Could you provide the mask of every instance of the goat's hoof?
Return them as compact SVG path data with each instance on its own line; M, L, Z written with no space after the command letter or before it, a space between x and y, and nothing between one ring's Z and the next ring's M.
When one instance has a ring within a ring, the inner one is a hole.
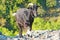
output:
M32 35L27 34L29 35L27 36L32 38Z
M24 36L21 35L18 37L22 38Z

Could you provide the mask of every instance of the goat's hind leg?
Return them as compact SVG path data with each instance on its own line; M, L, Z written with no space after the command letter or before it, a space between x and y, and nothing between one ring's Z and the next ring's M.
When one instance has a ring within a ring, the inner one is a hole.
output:
M19 36L20 38L24 36L22 36L23 29L22 31L22 26L18 23L19 32Z

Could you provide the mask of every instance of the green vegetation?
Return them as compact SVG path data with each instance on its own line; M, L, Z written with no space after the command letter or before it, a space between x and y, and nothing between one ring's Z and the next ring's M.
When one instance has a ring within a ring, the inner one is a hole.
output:
M56 6L56 0L46 0L46 3L47 7L51 7Z
M32 26L33 28L33 30L59 30L60 28L60 19L58 15L57 20L52 17L56 17L55 16L51 17L50 16L46 17L46 15L43 14L49 13L47 14L51 13L50 14L58 12L60 12L59 7L58 9L53 7L56 6L56 0L0 0L0 33L1 31L3 35L9 36L13 36L17 35L19 30L18 29L17 25L15 21L15 18L11 15L18 10L18 9L23 7L27 7L28 3L30 2L35 3L40 6L38 9L39 16L43 16L44 15L44 17L39 17L35 18L35 19ZM50 9L47 9L48 8Z
M60 21L56 20L58 21L48 21L50 20L46 21L43 19L38 17L36 18L35 18L34 22L32 26L33 26L33 30L59 30L60 28Z

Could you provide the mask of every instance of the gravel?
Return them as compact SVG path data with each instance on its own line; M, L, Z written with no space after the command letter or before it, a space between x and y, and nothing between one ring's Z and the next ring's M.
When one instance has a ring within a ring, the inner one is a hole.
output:
M56 31L52 30L51 31L45 30L38 30L34 31L31 31L31 36L25 35L21 38L20 39L18 35L12 38L10 37L8 37L4 35L0 35L0 40L60 40L60 30L54 30Z

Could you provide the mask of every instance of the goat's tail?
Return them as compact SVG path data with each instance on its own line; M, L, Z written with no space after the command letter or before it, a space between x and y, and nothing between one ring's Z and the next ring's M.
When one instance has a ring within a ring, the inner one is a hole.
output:
M13 13L12 16L15 16L16 14L17 13Z

